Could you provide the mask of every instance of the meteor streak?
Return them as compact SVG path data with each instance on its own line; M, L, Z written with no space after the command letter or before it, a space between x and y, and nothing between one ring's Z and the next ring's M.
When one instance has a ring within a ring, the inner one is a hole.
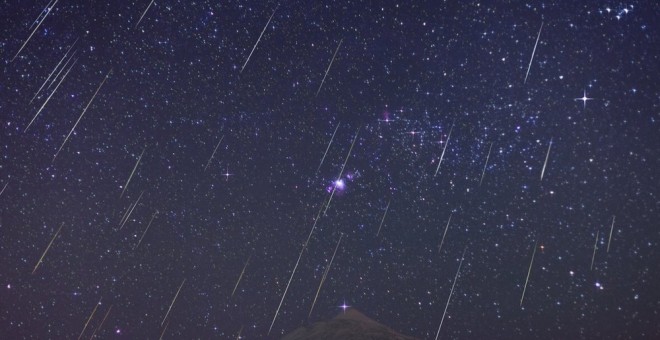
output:
M39 20L46 11L47 14L48 10L48 9L51 5L53 1L54 0L49 0L49 2L41 12L40 12L38 16L29 27L30 29L36 24L40 21Z
M282 297L275 314L271 324L269 328L268 335L269 335L275 322L284 299L286 295L290 285L298 266L303 253L305 249L305 247L303 246L293 270Z
M210 164L220 144L224 138L224 135L223 135L217 144L204 169L204 171L206 171Z
M452 124L452 125L449 132L447 140L444 147L439 161L434 176L437 175L438 172L440 168L445 152L449 143L454 124Z
M55 239L59 234L63 226L64 222L62 222L60 226L49 243L47 247L43 253L39 260L35 266L32 272L33 275L36 271L38 267L42 262L43 259L50 248Z
M54 163L55 159L64 146L68 139L75 129L85 113L98 93L101 88L108 78L111 72L112 72L112 68L106 75L105 77L98 87L96 91L86 106L76 122L66 137L64 141L56 153L53 158Z
M439 252L441 251L443 243L449 227L452 215L451 213L447 222L445 230L443 234L439 248Z
M9 183L9 181L7 181L3 187L1 191L0 189L0 197L2 194L5 190Z
M165 326L159 338L159 340L163 340L162 339L169 325L170 321L168 321L168 322Z
M120 199L122 197L126 190L133 176L135 171L137 168L146 149L146 146L138 158L134 167L126 183L125 184L123 189L120 195Z
M525 84L529 74L533 60L537 46L540 37L541 31L543 27L543 21L539 30L535 44L533 50L525 78L524 83Z
M327 69L320 85L316 93L316 96L318 96L326 78L329 71L334 61L338 51L343 41L343 39L341 39L334 53L330 63Z
M55 93L61 84L66 78L69 73L77 61L79 59L76 59L67 70L64 75L60 80L53 91L50 94L39 109L35 115L26 127L24 131L24 133L26 132L44 108L51 98ZM66 63L65 66L66 68Z
M383 224L385 220L386 216L387 213L391 202L391 200L389 200L384 213L376 236L379 236L379 234L381 230Z
M270 17L268 21L264 27L260 35L244 64L241 69L239 73L243 73L242 72L249 61L252 55L260 41L264 33L272 19L277 9L277 6L273 13Z
M598 239L599 235L599 231L597 231L596 239L595 240L593 253L591 263L590 270L593 270L593 267L596 253L597 249Z
M47 5L47 11L43 18L39 21L37 25L29 36L25 41L16 54L11 60L12 63L15 59L20 53L21 52L32 37L39 28L43 22L50 13L59 0L55 0L55 1L49 9Z
M317 172L319 171L322 165L332 143L334 139L336 133L340 125L339 122L335 130L334 131L332 136L323 156L318 168L317 167Z
M342 238L344 234L340 234L340 237L338 241L330 261L328 265L325 270L315 296L308 315L308 318L310 318L313 310L321 289L326 279L328 273L330 269L335 257Z
M533 252L528 270L528 272L524 287L521 298L520 302L520 306L522 306L523 301L526 290L526 289L531 272L531 270L535 254L537 246L538 240L535 243Z
M296 263L294 267L281 299L271 324L269 328L268 336L272 330L274 324L278 315L283 302L296 271L302 256L308 244L320 216L320 210L316 219L311 229L307 239L303 244L303 245ZM323 207L321 205L321 210Z
M112 309L113 306L111 305L105 315L100 324L95 330L90 338L90 340L94 338L95 335L102 326L106 320L109 314Z
M542 170L540 180L542 180L544 175L544 174L547 164L552 144L552 137L551 140L550 140L546 156Z
M136 28L142 20L145 15L154 2L154 0L151 0L151 1L145 10L142 14L137 23L135 27Z
M236 283L231 295L231 297L233 297L238 286L240 282L241 281L247 267L252 255L250 255L245 263L243 268Z
M608 244L607 248L607 252L609 252L611 240L612 239L612 235L614 227L615 220L615 216L613 216L612 221L611 228L609 236Z
M69 63L74 57L76 55L77 51L73 51L75 52L69 57L65 63L65 65L61 68L60 69L50 81L46 89L48 91L55 82L60 75L64 70Z
M436 340L438 339L444 320L454 289L457 281L464 258L467 247L467 245L464 249L454 280L448 298L443 314L438 330L436 334Z
M487 167L493 144L492 141L487 155L487 156L482 173L482 175L480 181L480 187L482 183L484 178L486 169Z
M241 326L238 333L236 340L240 340L241 338L242 331L244 327L242 324Z
M159 212L157 210L152 216L148 224L139 241L133 249L134 250L138 248L147 232L150 226L155 218Z
M169 307L167 312L161 323L161 325L162 327L169 314L180 292L180 291L184 284L186 280L185 278L182 282L182 283L177 291L176 295L175 295L173 300Z
M358 128L355 135L350 148L343 164L341 170L337 179L337 181L341 180L341 176L343 175L343 172L350 156L355 143L359 134L360 128ZM324 214L328 212L327 211L331 202L333 197L336 190L336 185L333 185L333 189L332 192L325 209Z
M124 218L120 224L120 228L119 230L123 229L124 226L130 217L130 216L135 208L138 204L144 193L144 191L142 191L140 195L133 205L129 208L128 213L127 215L126 213Z
M78 340L81 338L88 325L96 311L98 307L101 303L101 298L98 303L95 306L89 317L86 322L83 329L80 334L78 338Z
M66 57L78 40L78 37L74 42L69 48L65 54L58 63L48 76L47 78L39 89L35 94L30 101L30 105L31 104L41 91L46 84L50 79L54 72L58 70L59 66ZM68 59L71 60L71 58Z

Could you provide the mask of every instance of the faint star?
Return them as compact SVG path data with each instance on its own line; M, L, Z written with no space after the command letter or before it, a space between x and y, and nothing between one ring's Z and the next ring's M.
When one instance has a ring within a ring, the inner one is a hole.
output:
M587 97L586 92L585 90L583 93L583 97L579 98L575 98L574 100L578 100L583 101L583 105L585 109L586 107L586 103L588 100L592 100L595 98L591 98Z

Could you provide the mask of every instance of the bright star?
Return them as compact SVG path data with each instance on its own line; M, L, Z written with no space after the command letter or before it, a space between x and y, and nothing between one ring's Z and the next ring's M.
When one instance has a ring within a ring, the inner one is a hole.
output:
M226 177L226 181L228 181L229 177L230 176L234 174L229 173L228 166L226 172L227 173L225 173L221 175Z
M345 301L344 302L341 306L338 307L342 308L344 313L345 313L346 309L350 308L352 306L347 305Z
M586 103L588 100L592 100L595 98L591 98L587 97L586 92L585 90L583 93L583 97L579 98L575 98L574 100L579 100L583 101L583 105L585 109L586 107Z

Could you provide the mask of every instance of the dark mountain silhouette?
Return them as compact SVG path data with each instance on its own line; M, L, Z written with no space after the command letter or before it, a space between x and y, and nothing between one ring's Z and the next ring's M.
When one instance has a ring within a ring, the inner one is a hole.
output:
M320 321L306 327L299 328L284 337L283 340L417 340L414 338L403 335L375 321L361 313L354 308L350 308L329 321Z

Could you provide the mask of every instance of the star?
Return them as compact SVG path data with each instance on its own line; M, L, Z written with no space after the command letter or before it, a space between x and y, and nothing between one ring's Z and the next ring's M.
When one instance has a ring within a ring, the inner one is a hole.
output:
M583 91L583 97L579 98L575 98L574 100L579 100L583 101L583 105L585 109L586 107L586 103L588 100L592 100L595 98L591 98L587 97L586 92L587 91Z
M229 173L228 166L227 169L225 173L221 175L226 177L226 181L228 181L229 177L230 176L234 174Z
M341 306L338 307L343 309L343 313L345 313L347 309L351 307L352 306L347 305L345 301L344 302Z

